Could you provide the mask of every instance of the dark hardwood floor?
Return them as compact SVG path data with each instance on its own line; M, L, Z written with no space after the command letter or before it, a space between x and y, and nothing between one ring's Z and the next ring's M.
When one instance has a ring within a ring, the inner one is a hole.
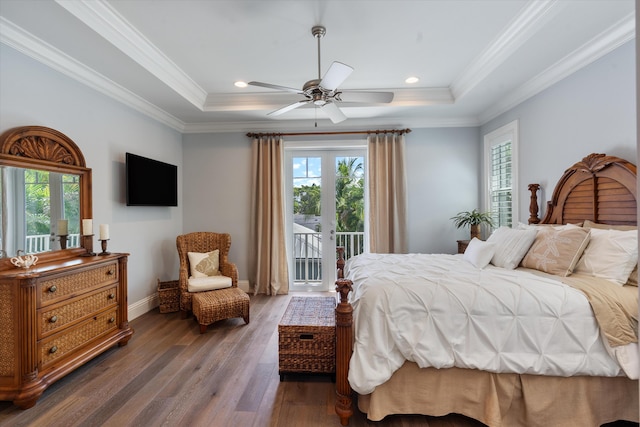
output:
M0 402L0 425L61 427L82 426L270 426L275 427L340 426L339 420L334 411L334 385L328 376L286 376L282 383L278 374L278 342L277 325L284 312L291 295L270 297L262 295L251 297L251 323L245 326L242 319L225 320L211 325L206 333L201 335L193 318L183 320L178 313L162 314L156 309L132 321L135 333L127 346L109 350L51 386L32 409L20 410L10 402ZM357 410L349 426L374 426L481 427L481 423L456 415L439 418L420 416L390 416L379 422L371 422Z

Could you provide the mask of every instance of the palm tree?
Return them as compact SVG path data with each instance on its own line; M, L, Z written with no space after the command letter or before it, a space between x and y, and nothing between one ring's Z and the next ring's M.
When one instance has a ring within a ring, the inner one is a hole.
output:
M339 160L337 165L336 188L336 231L342 231L359 232L364 231L364 181L363 174L364 170L362 160L356 157L350 157Z

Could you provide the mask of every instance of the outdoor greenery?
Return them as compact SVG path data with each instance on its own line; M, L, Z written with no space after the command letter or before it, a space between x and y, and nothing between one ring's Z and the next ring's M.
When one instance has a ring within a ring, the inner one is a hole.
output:
M51 223L51 199L50 176L50 172L29 169L25 169L25 210L27 231L27 235L41 235L50 233ZM64 218L69 220L69 234L75 234L79 233L79 205L79 184L77 180L77 176L69 175L62 175L62 194L64 210Z
M363 165L359 158L348 158L339 160L337 167L336 180L336 232L360 232L364 231L364 170Z
M356 157L350 157L339 160L337 164L336 181L336 232L364 232L364 169L361 159ZM294 188L294 214L301 214L307 216L321 216L321 187L316 184L299 186Z

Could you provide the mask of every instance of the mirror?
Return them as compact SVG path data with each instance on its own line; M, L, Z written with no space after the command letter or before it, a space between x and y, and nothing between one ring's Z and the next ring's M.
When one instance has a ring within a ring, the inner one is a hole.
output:
M86 168L83 155L75 143L63 134L50 128L35 126L26 126L5 131L0 138L0 250L0 256L13 257L20 249L28 253L38 253L39 258L55 258L57 254L72 255L81 248L80 229L81 219L92 218L91 169ZM66 245L61 240L60 235L66 235Z
M0 229L1 253L12 256L22 249L26 254L34 254L56 250L80 247L80 198L79 175L69 174L36 169L0 166L0 212L4 220Z

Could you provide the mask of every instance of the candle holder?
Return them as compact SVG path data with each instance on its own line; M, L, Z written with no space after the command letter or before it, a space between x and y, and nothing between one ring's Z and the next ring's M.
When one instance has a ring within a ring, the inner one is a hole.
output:
M85 248L86 252L80 256L94 256L97 254L93 252L93 234L89 234L91 235L84 235L82 236L83 244L84 249Z
M101 244L102 252L97 255L103 256L108 255L111 253L107 251L107 243L109 239L100 239Z
M60 246L62 250L66 249L67 247L68 235L64 234L66 235L59 235Z

